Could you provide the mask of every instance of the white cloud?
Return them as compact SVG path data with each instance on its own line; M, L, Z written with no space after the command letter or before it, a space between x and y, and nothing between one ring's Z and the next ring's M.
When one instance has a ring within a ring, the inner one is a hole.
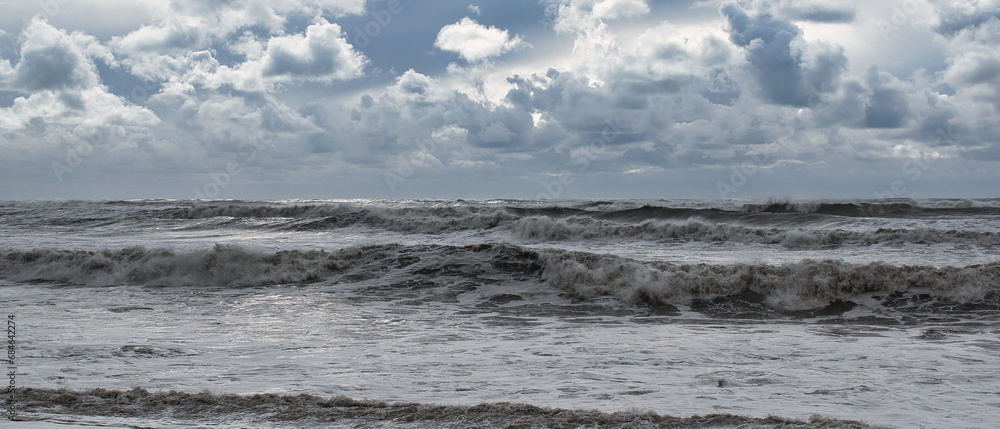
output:
M272 38L268 43L262 61L262 72L264 77L275 78L285 77L294 80L310 80L315 81L346 80L360 76L366 60L364 56L355 51L345 38L339 25L320 19L317 23L310 25L303 36L296 35Z
M526 45L519 36L510 36L508 31L482 25L469 17L465 17L457 23L445 26L439 32L434 45L442 50L456 52L463 58L470 62L476 62L517 50Z
M86 54L83 47L77 45L78 39L87 39L80 36L75 37L53 27L43 20L36 18L29 23L21 35L25 41L22 45L20 61L13 71L14 75L8 79L12 89L33 91L70 89L97 85L99 81L96 70Z
M103 57L107 52L101 48L93 38L77 33L71 34L50 25L43 19L37 18L30 22L21 35L22 40L20 61L12 68L6 60L0 68L4 76L0 80L4 87L0 88L20 94L10 107L0 109L0 129L17 130L33 124L66 129L70 131L79 126L100 127L111 125L150 125L156 122L155 115L143 108L127 104L124 99L108 92L106 87L101 84L92 55Z
M146 25L122 37L116 38L115 43L120 51L132 54L147 52L181 52L189 50L202 48L206 45L209 35L205 29L207 23L197 18L183 16L170 19L165 22L154 25Z
M586 31L607 21L645 16L650 10L646 0L548 0L556 10L556 20L555 27L557 31L571 33L581 31Z
M109 44L132 73L145 79L160 81L185 81L184 75L195 65L191 63L192 52L208 52L218 66L218 48L223 47L245 58L242 63L219 66L215 77L204 81L219 84L236 84L240 89L262 91L268 84L261 79L267 75L271 82L344 80L359 76L367 60L346 41L338 24L327 21L323 16L340 17L349 14L359 14L365 11L365 0L319 0L293 1L237 0L222 2L207 2L191 0L176 0L169 2L150 2L153 15L159 19L125 35L114 37ZM286 34L287 16L312 16L318 18L301 34ZM205 78L204 73L195 73L188 77ZM258 36L250 28L265 33Z
M554 29L560 33L575 35L572 57L574 70L578 71L595 80L602 81L613 70L619 68L622 58L618 39L608 26L606 21L639 17L648 14L650 10L645 0L548 0L555 15Z
M592 10L592 16L597 19L606 20L614 20L628 18L632 18L648 14L650 10L645 0L601 0L594 4Z

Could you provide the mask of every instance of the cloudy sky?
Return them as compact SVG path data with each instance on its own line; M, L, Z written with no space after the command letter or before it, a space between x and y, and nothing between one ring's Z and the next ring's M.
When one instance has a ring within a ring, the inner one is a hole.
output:
M996 196L1000 177L1000 1L898 0L875 1L762 0L688 1L619 0L0 0L0 198L588 198L592 197L739 198L790 196L797 198Z

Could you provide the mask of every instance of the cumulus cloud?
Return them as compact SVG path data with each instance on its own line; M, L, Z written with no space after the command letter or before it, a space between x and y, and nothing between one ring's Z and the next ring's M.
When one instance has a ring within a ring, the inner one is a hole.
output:
M995 0L972 0L974 1L951 2L935 2L931 5L938 10L936 31L942 34L953 36L965 29L974 28L991 21L1000 20L1000 3Z
M865 109L865 125L872 128L897 128L903 125L909 112L908 103L903 85L894 77L887 73L879 71L878 67L872 66L866 72L865 81L872 90L872 96Z
M608 21L645 16L650 10L646 0L549 0L555 11L556 17L556 30L566 32L572 32L586 29Z
M350 14L364 14L366 0L242 0L222 1L172 0L167 2L154 2L149 4L152 15L160 18L156 21L126 35L116 38L121 46L127 50L171 49L181 47L200 49L215 41L226 38L242 29L252 28L263 29L271 33L281 33L290 16L323 17L339 17Z
M981 52L972 51L963 54L954 59L946 77L957 86L961 86L976 85L995 81L1000 75L1000 58L996 57L995 52Z
M502 30L492 26L487 27L466 16L465 18L456 23L445 26L439 31L434 45L440 49L457 53L468 62L477 62L523 48L526 43L517 35L511 37L507 30Z
M20 36L24 41L21 47L19 61L13 67L5 61L0 70L4 75L0 80L5 90L19 94L8 108L0 109L3 113L0 128L14 130L30 126L34 127L43 124L72 129L77 126L98 127L109 125L149 125L157 120L148 110L127 104L123 99L108 92L106 87L101 84L93 57L103 57L105 51L94 46L97 42L94 38L77 33L70 34L51 25L43 19L36 18L27 25Z
M159 25L146 25L118 39L118 45L121 50L132 53L148 52L181 51L191 49L195 49L205 46L208 35L204 28L204 23L200 19L185 17L177 17L168 20L164 23Z
M227 76L217 76L221 82L229 79L248 88L261 89L264 84L259 81L262 74L287 80L344 79L355 77L360 74L365 62L364 56L353 49L343 36L340 26L324 18L364 13L365 0L321 0L291 1L240 0L221 2L206 2L186 0L174 0L150 4L155 20L127 34L113 37L109 44L124 65L134 74L148 80L185 80L172 77L189 73L194 65L190 60L193 53L210 52L212 60L223 67L218 70ZM289 17L316 17L305 30L288 31ZM268 56L266 65L261 62L263 56Z
M77 88L96 85L99 81L96 69L87 56L80 42L90 42L89 38L78 34L72 36L49 25L46 21L36 18L28 24L22 34L25 41L21 47L21 59L13 71L14 75L8 79L11 89L32 91Z
M341 26L322 20L308 27L304 35L300 36L296 35L272 38L268 43L262 61L264 77L287 77L292 79L313 80L345 80L360 76L366 60L362 55L355 51L342 34Z
M847 60L840 48L828 45L810 46L802 40L800 29L792 23L777 19L766 13L752 16L735 5L729 4L720 9L729 22L730 40L738 46L745 48L750 66L765 99L776 104L804 107L815 101L820 96L837 88L841 73L847 69Z
M975 27L967 28L957 33L950 43L949 49L953 55L949 58L949 65L944 74L945 81L959 90L976 92L987 91L1000 91L1000 46L997 42L1000 38L1000 20L992 20Z
M602 20L612 20L642 16L648 14L650 10L649 7L644 0L602 0L593 3L591 13L594 18ZM587 2L578 2L582 4Z
M597 79L615 69L621 57L621 52L617 37L608 26L607 21L640 17L649 13L649 7L645 0L549 0L549 10L555 17L554 27L557 32L574 35L573 60L575 69Z

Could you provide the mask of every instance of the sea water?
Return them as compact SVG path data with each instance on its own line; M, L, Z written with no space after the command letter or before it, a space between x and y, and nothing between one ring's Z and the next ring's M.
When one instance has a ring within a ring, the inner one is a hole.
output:
M720 427L770 427L766 416L821 422L829 427L853 427L847 419L897 427L992 427L1000 410L1000 200L804 201L800 202L680 200L465 201L461 200L229 201L138 200L134 201L7 201L0 204L0 309L17 318L17 418L54 426L232 427L373 426L387 427L558 426L562 420L531 410L568 409L600 418L571 420L581 427L641 427L657 423L648 416L724 415Z

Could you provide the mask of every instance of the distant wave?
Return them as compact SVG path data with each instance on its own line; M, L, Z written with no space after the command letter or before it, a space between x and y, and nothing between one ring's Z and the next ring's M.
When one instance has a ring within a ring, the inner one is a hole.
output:
M891 199L887 200L861 200L836 202L814 201L793 202L787 201L769 201L765 203L752 203L744 205L744 209L748 212L775 213L811 213L836 216L853 217L904 217L989 215L1000 215L1000 201L993 199L986 200L952 199L923 200L919 201L908 199Z
M834 229L785 228L767 227L758 228L731 224L712 224L696 221L681 223L670 223L647 221L636 224L627 224L597 220L585 217L574 217L559 219L544 217L519 218L511 227L515 237L526 242L600 240L613 239L673 240L682 241L778 244L788 248L807 248L849 245L897 244L906 243L929 244L943 243L972 244L987 246L1000 246L1000 232L988 232L944 230L929 228L901 229L879 229L863 232Z
M287 208L286 215L309 213L318 217L297 217L272 224L271 228L299 231L319 231L356 226L363 226L398 232L432 234L461 231L490 230L510 231L515 239L527 242L562 241L577 241L597 239L624 239L771 244L792 248L832 247L846 245L900 244L931 244L946 243L1000 246L1000 232L951 230L928 228L882 228L871 231L856 231L811 227L815 223L827 223L830 219L810 217L799 212L788 212L782 217L760 217L760 211L730 212L714 209L647 207L604 212L565 207L520 208L502 207L443 207L400 209L377 209L343 206L318 208L310 206ZM198 215L242 212L245 207L232 212L216 207ZM251 212L260 214L259 208L253 208Z
M821 307L840 301L849 301L864 293L894 294L923 289L939 298L961 303L994 298L1000 293L1000 262L960 267L898 266L877 262L857 264L833 260L805 260L781 265L746 263L712 265L643 261L611 255L554 250L534 250L507 244L487 244L470 246L409 246L393 245L354 247L332 252L311 250L303 251L258 252L235 246L218 245L208 250L181 252L159 249L130 248L95 252L60 250L0 251L0 278L17 281L44 281L88 285L255 286L321 282L335 277L344 283L392 276L403 287L410 283L433 287L447 277L460 281L487 282L500 276L538 279L543 287L570 292L585 299L611 295L625 302L682 304L750 293L756 294L771 307L790 310Z
M1000 200L920 200L899 199L895 200L814 201L773 201L736 205L726 201L713 201L692 205L688 202L667 200L654 202L625 200L614 202L572 201L549 202L543 201L505 201L506 204L484 204L474 201L461 203L428 201L385 205L384 209L418 213L423 216L434 216L452 218L485 211L502 210L519 217L534 216L559 217L577 215L589 215L610 220L633 221L698 218L707 219L729 219L735 216L760 213L781 214L814 214L845 217L882 217L995 215L1000 214ZM356 210L362 204L350 202L320 202L305 204L286 204L274 202L247 202L233 201L220 203L210 202L193 202L187 207L179 207L163 212L170 216L201 218L221 216L236 217L265 217L308 218L333 216Z
M704 218L761 213L780 214L815 214L846 217L886 216L890 217L932 215L1000 215L1000 199L889 199L885 200L771 200L763 202L741 202L737 200L490 200L298 200L276 201L235 200L213 201L191 200L72 201L0 201L0 217L38 212L56 218L81 214L85 217L101 214L112 215L126 212L140 216L166 218L253 217L318 218L337 215L357 210L362 207L379 207L385 210L416 211L429 216L449 217L474 212L505 210L516 216L549 216L592 215L607 219L640 221L659 219Z
M354 427L402 427L411 423L416 427L448 428L456 427L510 428L514 427L579 428L624 428L647 427L694 428L714 427L719 428L852 428L859 429L873 427L856 421L830 419L814 416L808 422L777 417L755 418L725 414L685 417L674 417L639 411L624 411L608 413L591 410L575 410L539 407L534 405L504 402L479 404L470 406L417 403L390 403L374 400L357 400L344 396L326 398L310 395L255 394L251 395L170 392L150 392L140 387L125 391L101 389L79 391L59 389L21 388L16 392L19 406L34 413L49 413L67 415L87 415L185 420L194 420L200 423L223 422L234 419L262 422L270 421L307 426L350 423Z
M988 246L1000 246L1000 231L962 230L908 226L922 224L924 218L937 219L955 216L972 224L980 217L1000 218L1000 200L855 201L851 202L769 202L738 205L723 201L687 202L625 200L612 202L574 201L551 203L540 201L503 201L481 202L443 201L406 201L370 203L343 201L321 201L302 203L247 201L203 202L186 201L74 202L12 202L0 207L0 217L8 228L36 228L44 224L51 229L71 231L77 228L113 234L123 231L156 229L237 231L244 229L289 232L317 232L359 227L414 234L440 234L458 232L502 232L521 242L604 240L652 240L738 243L780 245L789 248L823 248L850 245L903 244L954 244ZM854 223L859 216L915 219L911 222L897 222L901 227L866 230L837 228Z

